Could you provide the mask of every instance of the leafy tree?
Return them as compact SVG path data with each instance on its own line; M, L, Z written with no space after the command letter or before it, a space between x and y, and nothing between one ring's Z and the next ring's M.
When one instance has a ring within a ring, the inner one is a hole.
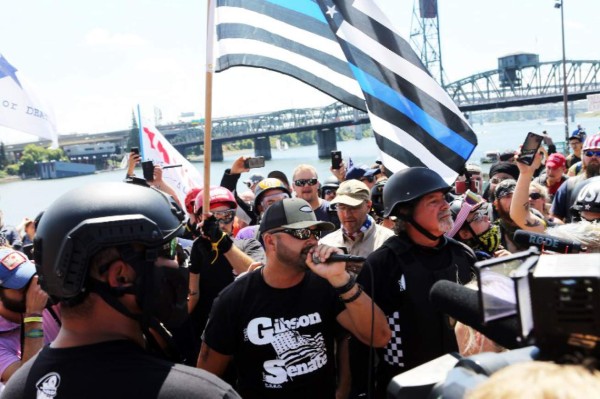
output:
M0 169L4 169L8 164L8 160L6 155L4 143L2 142L0 142Z
M51 160L60 161L68 161L68 159L65 155L62 149L48 149L34 144L30 144L24 147L23 154L20 159L21 166L20 167L20 173L29 176L36 175L36 168L35 166L36 162L53 161Z

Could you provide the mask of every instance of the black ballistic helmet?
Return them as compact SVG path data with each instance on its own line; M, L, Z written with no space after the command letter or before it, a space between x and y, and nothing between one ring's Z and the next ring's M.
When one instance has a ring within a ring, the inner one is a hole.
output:
M372 208L376 215L381 217L384 212L383 191L385 186L387 182L387 179L379 182L374 185L371 190L371 194Z
M600 176L594 176L596 177L589 178L577 184L574 189L571 197L575 199L571 208L579 212L583 211L600 212Z
M90 259L100 250L108 247L134 243L139 243L148 248L160 247L181 233L183 229L184 212L171 197L155 189L138 185L114 182L89 185L75 189L61 196L45 211L39 223L34 241L34 256L41 286L54 300L66 300L72 299L85 292Z
M384 187L383 193L384 213L384 217L396 216L397 208L400 204L405 204L418 199L426 195L438 191L447 192L452 188L442 178L439 174L428 168L422 167L410 167L397 172L392 175Z

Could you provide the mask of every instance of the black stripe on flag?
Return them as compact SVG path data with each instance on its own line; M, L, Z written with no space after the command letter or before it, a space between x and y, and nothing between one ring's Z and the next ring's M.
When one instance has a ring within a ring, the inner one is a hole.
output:
M331 96L348 105L358 109L365 109L365 100L361 98L354 96L334 85L330 82L312 74L303 69L279 59L275 59L266 57L247 54L237 54L220 57L217 61L221 66L223 71L231 67L243 65L244 66L261 68L276 71L300 80L304 82L326 94Z

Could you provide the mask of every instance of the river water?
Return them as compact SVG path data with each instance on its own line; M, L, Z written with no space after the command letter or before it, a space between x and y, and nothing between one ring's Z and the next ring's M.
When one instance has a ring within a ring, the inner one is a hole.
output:
M15 225L20 224L24 217L34 217L62 194L73 188L88 184L110 181L119 181L123 179L125 171L118 170L91 175L53 180L32 180L16 181L0 184L0 208L4 213L5 223ZM561 121L530 120L498 123L476 124L472 127L477 133L479 143L470 160L477 164L486 151L515 149L520 145L529 131L538 132L546 131L556 143L564 141L564 126ZM315 166L321 179L329 175L330 160L318 160L317 146L291 148L286 151L272 150L272 161L267 161L265 168L251 170L264 175L273 169L282 170L291 180L291 172L299 163L307 163ZM341 150L345 160L351 157L355 165L372 164L378 156L378 150L373 137L361 140L338 142L338 150ZM224 162L212 162L211 167L211 183L218 184L224 171L240 153L235 154L225 154ZM583 118L569 124L574 128L578 122L590 133L597 132L600 125L600 118ZM203 163L194 163L199 168L203 168ZM246 155L253 155L250 149ZM244 189L241 183L238 189ZM242 176L241 182L247 176ZM140 170L137 174L142 175Z

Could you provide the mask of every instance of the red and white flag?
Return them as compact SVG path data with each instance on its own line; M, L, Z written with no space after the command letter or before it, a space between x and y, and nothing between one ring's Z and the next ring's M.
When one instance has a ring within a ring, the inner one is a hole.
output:
M187 193L191 189L197 187L202 187L202 183L203 179L201 173L180 153L172 146L158 129L148 120L140 118L141 144L141 156L144 161L153 161L153 163L163 166L174 165L181 165L181 167L170 168L163 170L163 180L175 190L181 203L183 204Z

